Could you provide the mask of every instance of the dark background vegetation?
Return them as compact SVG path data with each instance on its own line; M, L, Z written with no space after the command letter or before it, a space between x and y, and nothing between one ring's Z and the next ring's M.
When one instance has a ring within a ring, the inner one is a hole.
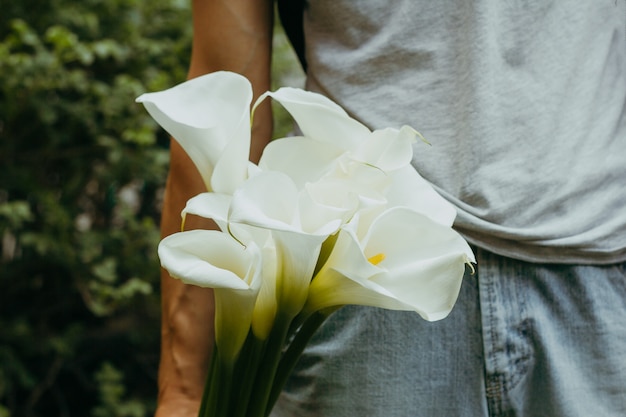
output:
M0 0L0 417L139 417L152 415L155 407L159 336L159 272L156 252L162 190L167 172L169 139L133 100L143 92L160 90L185 80L191 35L189 0L19 0ZM286 42L280 33L276 40L275 70L280 84L300 82ZM279 115L279 135L289 128L284 116Z

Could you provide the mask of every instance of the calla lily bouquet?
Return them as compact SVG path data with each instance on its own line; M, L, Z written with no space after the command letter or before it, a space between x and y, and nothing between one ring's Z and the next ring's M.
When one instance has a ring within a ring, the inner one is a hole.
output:
M141 95L136 101L143 103L151 116L179 142L202 175L207 191L190 199L182 213L183 222L188 213L215 220L220 229L183 231L162 239L158 251L162 266L174 277L191 284L215 289L215 348L199 416L268 416L289 374L313 333L334 310L349 304L413 311L427 320L441 320L452 310L466 266L475 260L466 241L451 228L456 212L410 165L414 143L420 135L410 126L372 131L349 115L340 107L322 95L287 87L263 94L251 109L252 89L248 79L231 72L216 72L188 81L168 90ZM303 135L274 140L266 148L257 166L248 161L251 133L251 115L259 102L269 97L279 102L293 117Z

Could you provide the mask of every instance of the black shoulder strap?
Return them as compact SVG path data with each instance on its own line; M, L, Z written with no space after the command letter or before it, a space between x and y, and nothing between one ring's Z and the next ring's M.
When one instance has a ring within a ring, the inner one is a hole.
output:
M305 0L277 0L278 11L281 23L295 51L304 71L306 72L307 67L305 55L305 47L303 27L303 16Z

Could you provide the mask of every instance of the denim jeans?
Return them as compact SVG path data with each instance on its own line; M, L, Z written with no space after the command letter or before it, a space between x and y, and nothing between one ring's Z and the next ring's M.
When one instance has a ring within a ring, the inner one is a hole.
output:
M449 317L439 322L428 323L413 313L349 306L337 311L318 332L298 364L272 415L276 417L327 417L490 416L557 417L626 416L626 263L602 266L535 264L513 260L478 249L476 253L478 262L477 274L466 274L457 305Z

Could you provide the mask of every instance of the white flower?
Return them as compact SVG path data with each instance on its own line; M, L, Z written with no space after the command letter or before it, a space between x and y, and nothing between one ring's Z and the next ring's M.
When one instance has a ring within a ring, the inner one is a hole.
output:
M279 102L294 118L305 137L320 141L344 149L354 149L362 142L363 138L370 134L370 130L365 126L351 117L338 105L322 95L299 89L285 87L273 92L267 92L258 99L256 105L266 97L271 97Z
M327 217L324 212L304 210L305 206L301 206L301 194L291 179L283 173L272 171L266 171L248 180L234 193L230 208L229 221L234 224L241 224L269 230L276 249L276 298L279 310L287 315L295 316L300 310L305 301L310 280L315 267L321 246L324 240L338 229L342 222L341 218Z
M204 230L195 230L173 234L163 239L159 245L158 252L162 265L172 276L186 283L214 289L215 299L215 338L218 348L225 358L233 359L238 353L245 340L251 325L255 303L262 284L262 261L261 252L257 245L252 242L244 246L227 234L218 231Z
M136 101L142 103L155 120L170 134L177 140L196 166L205 183L207 190L231 194L238 185L247 178L251 131L250 126L250 105L252 98L252 88L246 77L230 72L216 72L192 79L167 90L140 95Z
M326 263L311 283L306 309L311 312L328 307L349 304L367 305L390 309L415 311L428 320L440 320L450 312L458 294L465 269L465 264L474 260L472 252L465 240L452 229L435 222L415 211L405 208L392 208L380 215L369 227L365 236L359 236L357 232L359 219L341 230L334 247Z
M298 167L295 171L319 173L328 168L341 157L374 166L386 172L400 168L410 163L412 156L412 146L418 133L412 127L404 126L400 129L389 128L372 131L362 124L349 116L344 110L325 97L315 93L292 88L282 88L274 92L269 92L262 96L257 102L268 96L281 103L293 117L305 136L272 142L266 150L260 165L274 169L292 168L295 163L304 164L304 167ZM295 155L287 160L280 155ZM293 168L285 171L294 172Z
M367 185L369 192L375 191L385 194L388 201L387 207L402 205L412 208L444 225L451 225L456 215L454 207L437 193L427 181L422 178L410 164L413 153L413 144L419 133L409 126L404 126L400 129L388 128L371 131L365 126L352 118L342 109L326 97L310 92L292 88L282 88L265 94L280 102L291 113L305 137L289 138L274 141L267 147L259 164L262 169L280 170L293 178L298 187L302 187L305 183L318 181L326 176L336 176L350 177L356 182ZM374 166L378 171L365 169Z

